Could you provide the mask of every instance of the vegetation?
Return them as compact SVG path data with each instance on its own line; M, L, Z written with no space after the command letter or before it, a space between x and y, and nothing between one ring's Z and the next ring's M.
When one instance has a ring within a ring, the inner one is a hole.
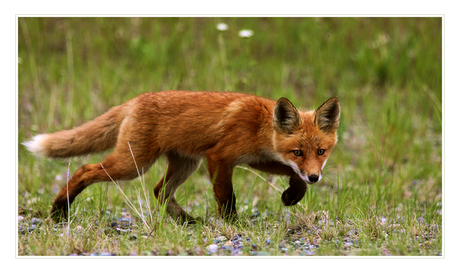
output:
M284 190L288 184L288 178L267 175L244 167L236 168L233 176L239 216L239 221L232 224L224 223L218 216L210 182L204 165L178 190L177 199L192 215L203 219L203 223L190 227L174 223L154 199L153 187L165 171L166 161L160 160L140 179L129 182L95 184L84 191L74 202L68 223L58 224L46 221L53 199L76 169L86 163L99 163L107 153L67 160L54 160L35 157L18 144L18 255L95 255L140 256L167 255L316 256L333 255L372 256L442 256L442 18L432 18L19 18L18 31L19 143L37 134L71 128L95 117L143 92L169 90L239 91L276 99L282 96L289 98L296 106L314 109L330 97L338 96L342 109L339 141L326 166L323 180L309 187L306 196L297 206L283 207L277 189ZM238 35L242 29L253 30L252 36L243 38ZM228 30L220 31L215 26L222 22L228 25Z

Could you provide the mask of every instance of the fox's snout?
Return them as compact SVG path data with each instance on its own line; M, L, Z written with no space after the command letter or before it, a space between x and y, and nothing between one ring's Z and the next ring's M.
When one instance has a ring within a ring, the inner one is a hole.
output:
M311 184L320 181L322 178L322 173L321 171L317 171L320 173L316 173L314 172L310 174L309 175L308 171L300 169L299 168L294 162L290 162L290 165L296 174L304 181Z
M313 174L309 176L308 177L309 181L313 183L317 182L318 180L319 182L320 177L318 176L319 175Z
M303 174L298 175L306 182L312 184L318 182L322 179L322 175L320 174L312 174L308 175L307 173Z

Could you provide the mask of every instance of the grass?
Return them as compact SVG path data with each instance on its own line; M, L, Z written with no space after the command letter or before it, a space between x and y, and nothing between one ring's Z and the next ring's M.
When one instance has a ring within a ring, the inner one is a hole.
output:
M169 90L241 91L271 98L288 97L296 106L314 109L331 96L340 98L342 112L338 143L327 164L322 181L310 186L304 199L296 207L283 207L278 192L267 183L266 178L278 189L284 190L288 183L286 178L257 173L265 179L245 169L236 168L233 175L239 221L233 224L223 223L219 218L204 164L178 189L177 200L191 214L205 221L194 227L181 226L169 219L153 197L153 187L165 171L166 163L161 158L142 179L119 183L120 190L114 183L95 184L79 195L73 205L69 223L59 224L45 222L55 195L65 185L68 168L71 174L83 164L100 162L107 153L67 160L38 159L18 144L18 252L19 256L104 255L130 256L179 255L346 256L442 256L442 22L441 18L18 18L18 100L18 141L22 143L36 134L71 128L93 118L143 92ZM252 29L254 36L240 39L237 32L242 29ZM228 24L229 30L220 33L215 26L222 21Z

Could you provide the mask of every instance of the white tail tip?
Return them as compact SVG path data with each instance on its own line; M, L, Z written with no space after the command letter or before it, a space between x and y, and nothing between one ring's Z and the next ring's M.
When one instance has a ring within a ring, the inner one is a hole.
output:
M23 145L25 145L29 151L35 154L36 155L42 156L46 156L45 147L44 143L46 139L46 135L44 134L40 134L42 135L38 135L32 138L32 140L24 142Z

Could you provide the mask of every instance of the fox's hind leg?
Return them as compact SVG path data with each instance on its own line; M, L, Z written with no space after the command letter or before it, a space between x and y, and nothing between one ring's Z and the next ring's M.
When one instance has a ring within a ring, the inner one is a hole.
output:
M82 192L85 188L94 183L99 182L123 180L130 180L138 176L149 169L151 165L158 157L158 151L152 150L152 148L141 143L131 142L130 144L120 141L113 153L106 158L103 162L95 164L88 164L84 165L77 170L71 179L55 198L51 211L52 219L58 222L67 216L68 208L72 203L78 194Z
M201 162L201 159L192 158L173 152L169 152L166 154L168 161L168 168L166 173L155 186L154 191L155 196L161 204L167 203L166 212L174 219L179 220L182 222L192 223L196 220L185 212L185 211L177 202L175 198L175 193L178 187L185 182L190 175L198 168Z

